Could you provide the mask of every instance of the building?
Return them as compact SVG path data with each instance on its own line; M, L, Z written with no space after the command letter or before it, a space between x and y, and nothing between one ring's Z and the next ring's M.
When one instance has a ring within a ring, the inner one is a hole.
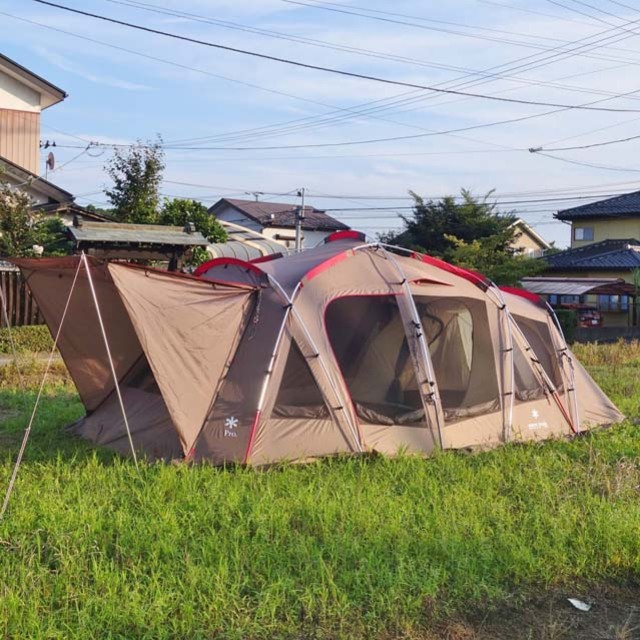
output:
M640 232L640 191L618 196L560 211L555 215L557 219L571 224L571 244L568 250L544 256L548 266L547 274L554 277L598 279L619 279L640 289ZM593 293L575 296L572 300L567 299L563 301L595 306L603 314L605 326L631 326L637 322L637 313L633 310L632 296L621 293Z
M512 244L513 248L523 255L533 258L537 258L542 256L551 248L550 244L522 219L518 218L510 225L516 229L516 235Z
M571 249L578 248L595 243L600 243L604 241L636 238L640 238L640 190L595 202L559 211L554 218L571 224Z
M219 220L242 226L276 241L289 249L293 249L295 244L295 226L297 205L293 204L222 198L208 210ZM324 240L327 236L336 231L349 229L349 227L328 215L323 211L310 206L305 206L302 227L302 248L306 249L315 246Z
M65 224L70 225L76 216L95 221L105 220L105 217L87 210L74 203L74 195L43 177L46 167L40 166L41 126L41 111L63 101L67 96L66 92L18 63L0 53L0 176L2 180L28 193L32 198L34 209L48 215L59 215Z
M14 61L0 54L0 156L14 165L36 175L40 173L39 151L40 147L40 119L42 111L64 100L67 96L66 92Z

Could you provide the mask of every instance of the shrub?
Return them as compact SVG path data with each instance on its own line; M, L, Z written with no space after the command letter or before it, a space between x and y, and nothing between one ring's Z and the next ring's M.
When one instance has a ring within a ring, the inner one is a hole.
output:
M574 341L575 333L577 326L577 315L575 311L568 309L556 309L555 312L565 337L567 343L571 343Z
M20 353L50 351L53 345L53 340L49 331L46 325L34 325L30 326L13 327L9 335L9 329L5 328L0 329L0 354L12 354L10 335L13 339L16 349Z

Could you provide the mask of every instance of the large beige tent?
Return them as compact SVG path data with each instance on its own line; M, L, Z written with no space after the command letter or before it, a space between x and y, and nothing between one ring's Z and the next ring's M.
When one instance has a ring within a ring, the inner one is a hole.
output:
M378 243L368 244L356 232L337 232L320 247L292 256L249 262L224 257L204 264L193 278L125 264L105 264L79 257L17 261L54 336L60 327L59 348L88 413L74 428L78 435L126 454L131 449L127 429L136 452L149 458L207 460L214 463L237 462L257 465L345 453L368 452L429 454L436 448L487 447L510 441L538 439L571 434L624 418L570 353L550 309L538 297L519 290L500 290L481 276L423 255L402 252Z

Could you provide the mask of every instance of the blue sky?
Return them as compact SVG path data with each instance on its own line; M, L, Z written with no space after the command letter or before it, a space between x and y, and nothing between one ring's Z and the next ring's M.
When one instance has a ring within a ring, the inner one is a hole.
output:
M529 153L528 147L582 145L640 133L640 95L614 96L639 89L640 41L629 21L640 19L640 6L606 0L588 5L570 0L454 0L448 3L413 0L335 0L335 4L306 0L300 4L277 0L144 0L145 8L161 8L164 14L143 9L141 0L61 0L61 4L194 38L324 66L411 83L450 88L533 101L577 105L603 100L598 106L632 110L626 113L567 110L514 123L472 130L464 133L365 144L319 147L313 145L408 136L481 125L548 112L546 107L440 94L307 70L144 33L24 0L0 1L2 52L69 92L68 99L43 113L42 139L55 140L58 168L48 178L77 195L78 203L102 205L106 178L102 168L112 150L98 147L81 154L84 140L115 144L162 135L168 146L163 195L196 197L209 205L222 196L245 197L245 192L262 191L265 199L295 202L297 188L308 188L308 201L351 225L372 234L399 226L398 215L410 204L409 189L428 197L458 193L463 186L480 195L494 188L505 210L514 209L545 237L563 246L569 242L568 227L551 219L554 210L580 203L553 199L568 196L613 194L640 188L638 142L554 153L564 161ZM515 201L547 198L549 202L508 204ZM304 148L249 149L245 147L300 147ZM107 42L110 47L70 35ZM357 212L360 207L389 208ZM589 167L567 161L601 165Z

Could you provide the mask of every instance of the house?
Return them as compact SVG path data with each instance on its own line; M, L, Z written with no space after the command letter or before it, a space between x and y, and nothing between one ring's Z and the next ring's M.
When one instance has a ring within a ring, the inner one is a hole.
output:
M76 216L95 221L107 220L104 216L89 211L74 203L74 195L42 176L44 167L40 167L41 125L40 119L42 111L63 101L67 96L66 92L8 57L0 54L0 176L2 180L26 192L31 196L35 210L50 215L58 215L68 227Z
M620 279L636 288L640 288L640 236L640 190L559 211L555 214L554 218L571 224L571 244L569 249L545 256L548 276L574 278L611 278ZM603 314L605 326L631 326L637 321L632 302L632 296L624 294L622 287L619 292L604 292L576 295L571 298L564 297L562 301L594 305Z
M640 242L632 237L625 239L606 239L545 256L547 265L546 274L557 277L563 276L566 280L577 278L585 279L614 278L635 286L640 286ZM565 295L560 302L589 304L597 307L603 316L605 326L630 326L636 319L633 312L631 296L623 293L602 293L578 294L569 297Z
M518 218L510 225L516 229L516 234L512 246L522 255L533 258L537 258L542 256L551 248L551 244L549 243L521 218Z
M40 116L42 111L64 100L67 96L66 92L4 55L0 54L0 157L34 175L40 174L39 150L40 146Z
M559 211L553 216L557 219L571 224L571 248L577 248L609 240L616 240L640 237L640 190L602 200Z
M222 198L208 210L219 220L240 225L274 240L292 250L295 244L295 224L298 205L294 204ZM333 232L341 230L349 230L348 226L329 216L326 212L307 205L304 209L304 216L302 226L302 248L306 249L317 245Z

